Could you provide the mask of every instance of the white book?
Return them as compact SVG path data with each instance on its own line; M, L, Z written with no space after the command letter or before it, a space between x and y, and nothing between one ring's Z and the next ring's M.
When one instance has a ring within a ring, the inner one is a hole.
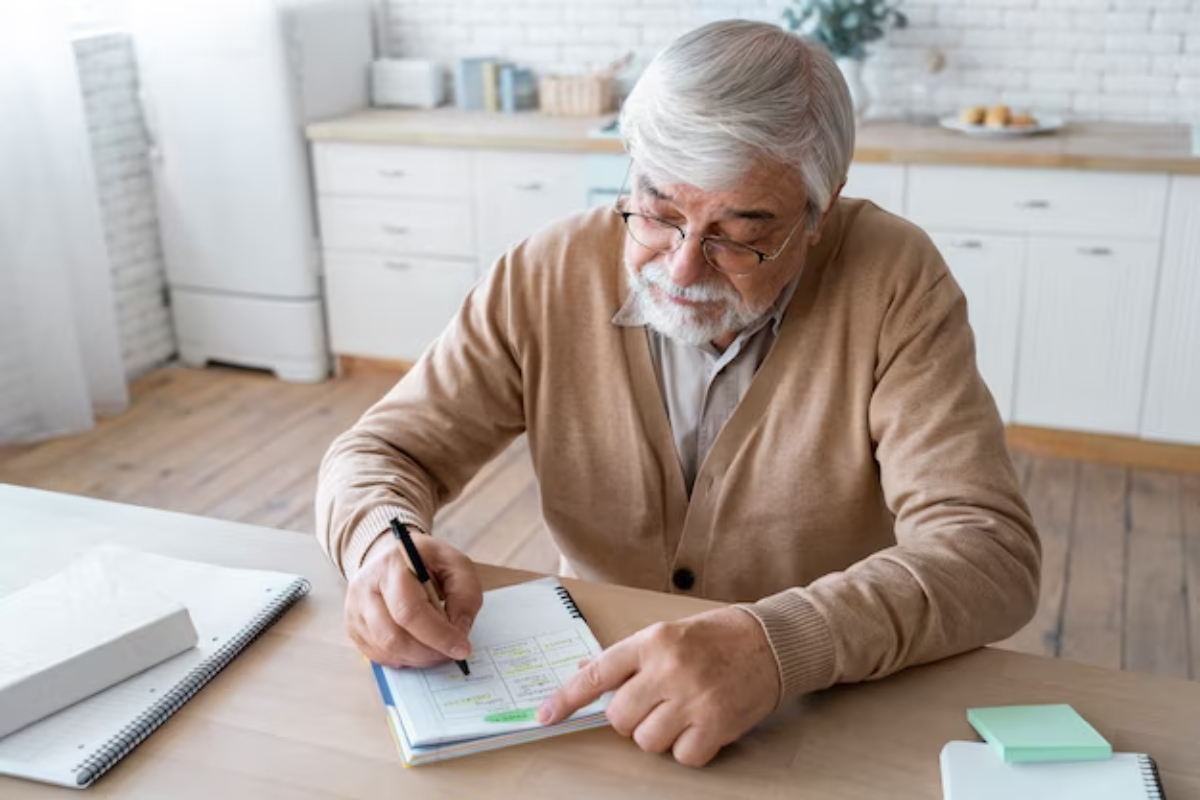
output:
M1110 759L1066 762L1007 763L1002 760L990 744L982 742L952 741L944 746L940 758L944 800L1102 800L1162 800L1164 796L1155 763L1148 755L1135 753L1114 753Z
M199 641L197 645L0 739L0 773L75 788L88 786L139 745L309 590L308 582L300 576L267 571L228 568L180 560L107 545L99 550L99 558L118 564L122 576L187 608Z
M596 657L603 651L566 588L556 578L547 578L485 592L483 605L469 636L473 651L468 663L471 675L464 676L454 662L427 669L391 669L372 664L403 762L413 765L460 756L607 724L604 713L610 696L606 695L557 725L541 726L534 717L539 704L577 673L579 661Z
M57 574L0 598L0 738L136 674L196 645L197 635L186 607L122 569L123 550L102 547L79 559Z

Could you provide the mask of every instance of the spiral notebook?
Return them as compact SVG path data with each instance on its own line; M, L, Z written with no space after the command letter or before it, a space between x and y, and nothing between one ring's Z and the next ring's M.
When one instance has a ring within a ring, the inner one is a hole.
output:
M577 673L580 660L597 656L602 650L567 589L556 578L547 578L485 592L483 606L471 630L470 676L464 676L453 662L426 669L393 669L371 664L403 763L415 765L523 743L607 724L604 714L609 699L607 695L554 726L542 726L535 720L537 705Z
M126 549L121 554L124 571L154 590L175 599L188 609L199 638L198 645L128 679L0 739L0 773L79 789L90 785L150 735L309 590L309 583L300 576L275 572L227 568L173 559Z
M1108 800L1165 800L1156 765L1149 755L1137 753L1114 753L1110 759L1085 761L1005 763L988 743L979 742L951 741L944 746L940 758L944 800Z

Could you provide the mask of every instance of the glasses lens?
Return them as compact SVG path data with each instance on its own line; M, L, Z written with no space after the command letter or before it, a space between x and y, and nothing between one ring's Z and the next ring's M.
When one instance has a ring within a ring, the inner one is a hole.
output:
M750 273L758 267L761 262L759 255L756 251L744 245L727 240L717 239L705 239L703 245L703 251L709 263L715 268L723 272L738 275Z
M642 246L652 250L667 252L675 250L683 240L679 229L664 222L638 214L629 214L626 219L626 223L633 239Z

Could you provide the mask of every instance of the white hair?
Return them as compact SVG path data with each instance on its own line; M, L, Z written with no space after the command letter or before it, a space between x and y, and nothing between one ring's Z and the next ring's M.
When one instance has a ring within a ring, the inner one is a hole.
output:
M621 108L620 131L627 151L652 177L670 183L682 182L704 190L728 189L763 158L796 170L807 196L806 229L812 230L845 179L854 151L855 123L849 91L836 64L824 47L767 23L727 19L702 26L676 39L650 63Z

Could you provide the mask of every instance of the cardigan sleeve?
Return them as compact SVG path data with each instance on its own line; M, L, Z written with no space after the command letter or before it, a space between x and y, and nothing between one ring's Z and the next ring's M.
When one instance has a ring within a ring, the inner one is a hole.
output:
M896 544L801 588L789 589L743 608L760 620L776 655L783 689L780 701L833 684L880 678L908 666L937 660L1005 638L1027 622L1037 608L1040 569L1040 544L1007 449L1004 429L993 401L978 372L964 295L933 250L936 263L926 287L894 302L882 321L868 422L885 499L893 515Z
M315 502L318 540L334 564L348 578L356 572L373 542L386 532L393 515L422 532L430 533L437 508L453 499L483 464L492 458L525 429L520 368L510 324L509 308L513 292L507 255L470 294L451 324L402 379L351 428L333 441L321 463Z

